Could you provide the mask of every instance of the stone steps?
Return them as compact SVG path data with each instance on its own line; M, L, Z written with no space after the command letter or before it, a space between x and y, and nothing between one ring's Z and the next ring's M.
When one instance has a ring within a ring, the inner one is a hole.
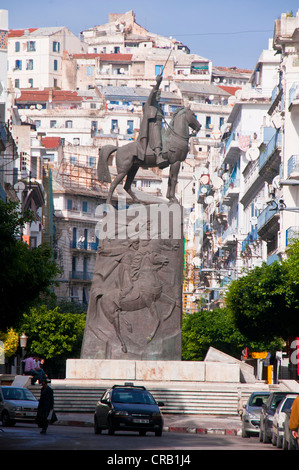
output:
M238 389L234 388L225 390L211 389L198 390L154 388L147 387L157 401L164 401L163 413L184 414L229 415L234 416L238 415ZM55 404L55 410L59 412L88 413L93 413L96 405L106 388L105 386L73 386L50 384L54 392ZM34 386L28 387L38 399L40 395L40 387ZM250 394L254 389L254 385L251 391L246 388L242 393L243 401L246 401Z

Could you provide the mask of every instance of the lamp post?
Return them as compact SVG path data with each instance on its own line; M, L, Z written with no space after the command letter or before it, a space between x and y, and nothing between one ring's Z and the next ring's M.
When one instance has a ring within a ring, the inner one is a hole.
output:
M28 338L24 332L23 332L21 336L20 337L20 346L22 349L22 353L21 362L22 362L24 358L24 354L27 344L27 342ZM22 365L20 365L20 371L22 371Z

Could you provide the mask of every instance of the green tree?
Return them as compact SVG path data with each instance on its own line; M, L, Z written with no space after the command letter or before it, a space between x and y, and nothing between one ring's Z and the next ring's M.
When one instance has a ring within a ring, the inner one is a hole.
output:
M278 336L286 340L289 336L299 335L299 239L291 245L287 252L288 257L282 262L275 262L270 265L264 264L260 267L255 268L246 275L237 280L233 281L230 285L226 297L226 305L232 315L237 328L250 339L265 341L269 341Z
M50 370L52 374L61 374L67 358L79 358L80 354L84 331L86 317L86 313L75 313L61 312L58 307L52 310L47 308L44 304L37 307L32 307L28 313L24 313L19 326L19 332L26 332L28 339L27 352L36 354L46 359L46 371Z
M31 222L34 218L31 212L26 212L23 216L20 212L19 205L14 202L5 202L0 199L0 257L1 261L0 282L0 329L4 331L9 327L13 327L22 313L31 305L44 294L49 294L51 289L52 284L59 271L58 267L52 258L52 251L48 246L43 245L31 250L28 245L20 240L20 234L22 228L26 222Z

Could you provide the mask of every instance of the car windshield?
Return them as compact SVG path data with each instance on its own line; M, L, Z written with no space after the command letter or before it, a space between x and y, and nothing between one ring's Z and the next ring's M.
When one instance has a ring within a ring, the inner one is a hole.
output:
M261 394L262 395L255 395L250 398L249 402L249 406L261 407L261 406L267 402L268 396L269 395L265 395Z
M284 412L291 409L292 405L294 401L295 397L293 398L289 397L291 398L287 398L284 403L282 407L281 411L285 411Z
M36 399L34 396L28 389L24 388L19 388L7 387L9 388L4 388L2 389L3 395L5 400L19 400L36 401Z
M156 404L154 398L151 396L149 392L140 390L114 390L112 396L112 401L116 403L137 404L147 404L152 405Z

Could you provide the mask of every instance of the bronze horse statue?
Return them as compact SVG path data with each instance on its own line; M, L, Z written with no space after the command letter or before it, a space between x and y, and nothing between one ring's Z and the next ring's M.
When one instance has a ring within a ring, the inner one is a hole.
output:
M192 110L184 107L176 110L173 115L170 124L165 127L162 133L163 149L162 153L165 160L165 167L170 166L167 195L165 196L172 202L177 202L175 196L175 190L181 162L185 160L188 152L188 148L189 138L195 135L200 130L201 126ZM157 166L156 162L156 158L152 150L148 147L144 161L138 158L138 140L120 147L109 145L104 146L100 149L97 170L97 178L101 183L111 182L111 178L108 165L108 159L116 150L116 161L117 175L112 182L110 188L107 199L107 204L111 203L113 193L117 185L126 177L124 188L134 201L139 202L131 189L132 184L139 167L148 168ZM194 133L189 136L189 126L193 129Z

